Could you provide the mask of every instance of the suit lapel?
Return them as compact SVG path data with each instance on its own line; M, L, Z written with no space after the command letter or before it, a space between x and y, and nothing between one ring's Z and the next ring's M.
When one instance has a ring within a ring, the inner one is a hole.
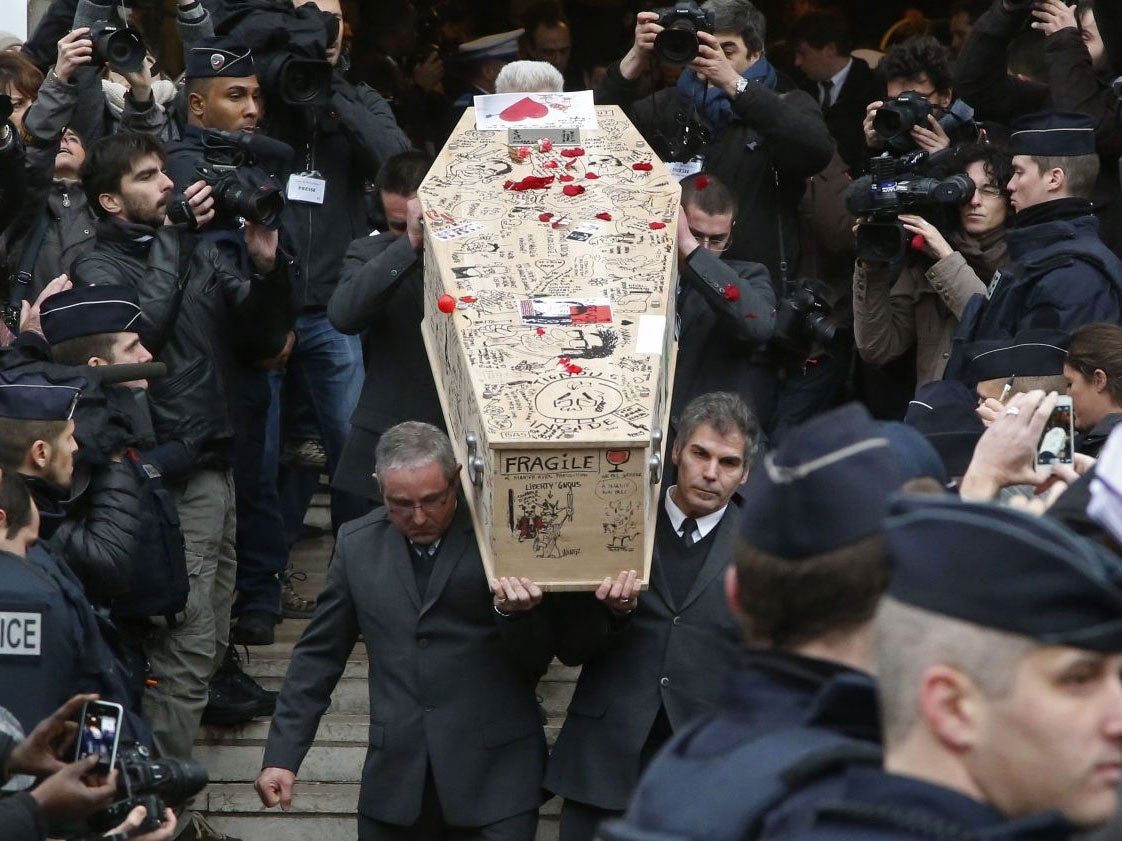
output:
M737 533L740 516L740 499L738 491L730 500L728 507L716 528L717 532L707 557L679 611L684 611L702 594L716 576L721 574L731 561L733 539Z
M394 569L414 608L420 610L421 600L417 587L416 577L412 566L413 562L408 542L402 533L395 528L391 528L389 532L397 538L391 542L396 544L396 551L391 547L392 562Z
M657 538L654 547L654 555L652 559L652 569L650 589L659 596L670 610L674 611L674 603L670 591L669 585L663 571L663 564L661 560ZM656 533L660 523L664 521L669 537L666 539L676 539L673 528L669 520L669 515L665 509L665 490L659 497L658 519L656 523Z
M437 555L429 584L421 606L422 614L430 609L440 596L457 564L471 546L474 539L471 529L471 524L466 502L460 496L457 506L457 512L450 527L443 537Z

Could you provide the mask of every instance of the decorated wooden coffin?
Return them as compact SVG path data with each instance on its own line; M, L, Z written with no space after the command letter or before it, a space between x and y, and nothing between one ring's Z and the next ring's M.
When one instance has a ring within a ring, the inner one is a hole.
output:
M596 107L597 128L562 138L511 145L507 131L477 131L474 110L469 108L418 191L425 214L425 316L422 329L452 441L464 470L464 486L488 575L529 576L547 589L589 589L622 570L635 569L648 581L675 354L676 218L681 190L618 107Z

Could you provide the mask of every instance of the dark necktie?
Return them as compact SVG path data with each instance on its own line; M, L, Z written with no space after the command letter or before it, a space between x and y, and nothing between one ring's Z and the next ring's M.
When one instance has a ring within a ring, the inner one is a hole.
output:
M690 547L697 541L697 534L698 532L696 519L687 517L682 522L679 532L685 546Z
M411 548L415 558L413 565L419 595L424 598L431 575L437 547L432 544L411 543Z
M821 106L824 111L831 106L831 94L834 84L831 78L819 83L821 88Z

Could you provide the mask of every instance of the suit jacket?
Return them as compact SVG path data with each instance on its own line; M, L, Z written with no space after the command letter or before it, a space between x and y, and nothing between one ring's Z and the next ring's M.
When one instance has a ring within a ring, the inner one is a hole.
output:
M703 713L714 710L721 703L727 670L736 665L742 652L741 628L728 607L723 590L723 573L730 561L743 501L735 494L719 525L708 556L682 605L676 605L660 570L659 547L656 541L649 589L640 595L637 611L626 621L617 620L590 594L575 594L555 600L551 608L558 657L568 664L584 663L562 730L550 757L545 783L546 789L565 798L611 810L623 810L640 777L640 755L660 708L664 708L672 730ZM659 517L668 516L660 506Z
M374 819L400 825L413 825L420 813L426 766L430 764L443 814L454 825L481 826L539 807L546 754L544 735L534 691L550 653L532 627L541 620L532 614L515 622L496 615L466 506L461 500L453 523L442 539L426 593L419 595L408 543L381 509L341 527L326 586L309 625L296 647L276 705L262 765L298 771L359 633L363 635L369 656L370 742L363 770L358 812Z
M862 59L853 56L853 63L844 83L823 115L828 129L837 144L838 152L849 168L852 174L857 175L864 171L868 154L863 128L863 123L867 107L871 102L884 99L885 93L885 84L871 67ZM802 87L816 99L820 99L821 89L817 82L807 82Z
M384 234L356 239L347 250L339 282L328 304L328 317L337 330L347 334L362 333L366 375L359 401L351 419L353 425L371 432L380 433L405 420L421 420L443 428L444 420L420 329L423 313L423 260L413 249L407 237Z
M682 408L697 395L714 391L730 391L740 395L759 416L762 407L770 404L773 375L760 351L772 336L776 299L766 267L758 263L722 259L707 249L699 247L680 266L681 276L677 315L679 343L671 415L674 425ZM732 300L725 291L730 284L739 292Z

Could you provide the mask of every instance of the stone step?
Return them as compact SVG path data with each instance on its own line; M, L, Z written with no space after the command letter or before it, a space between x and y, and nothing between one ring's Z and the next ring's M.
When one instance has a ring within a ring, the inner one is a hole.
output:
M200 795L200 809L206 812L208 820L215 828L246 841L322 841L354 838L359 785L344 783L307 783L302 781L297 784L292 810L284 814L277 809L265 810L250 784L213 784ZM542 805L536 841L556 841L560 801L554 798Z

